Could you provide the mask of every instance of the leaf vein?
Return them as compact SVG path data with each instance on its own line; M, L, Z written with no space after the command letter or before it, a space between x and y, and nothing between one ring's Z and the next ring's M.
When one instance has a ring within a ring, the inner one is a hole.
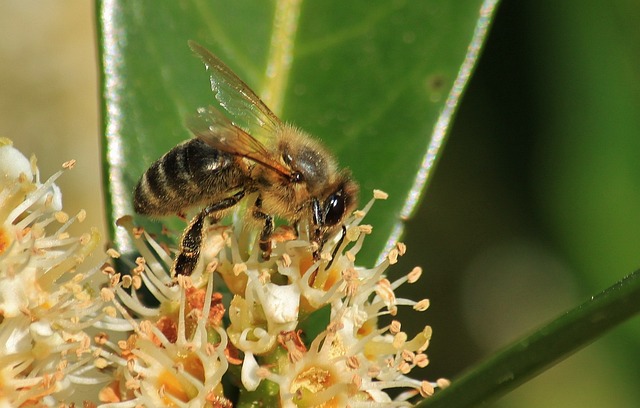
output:
M271 37L266 69L264 86L261 93L264 102L277 114L282 113L282 106L284 99L284 94L287 86L293 58L293 51L295 43L295 38L298 27L301 6L302 0L277 0L275 8L274 25Z

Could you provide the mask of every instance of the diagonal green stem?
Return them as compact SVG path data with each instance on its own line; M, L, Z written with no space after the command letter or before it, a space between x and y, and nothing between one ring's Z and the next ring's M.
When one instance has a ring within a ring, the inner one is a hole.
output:
M416 406L432 408L441 407L453 408L469 407L498 398L587 345L611 329L640 311L640 271L636 271L612 286L528 336L512 344L488 360L473 368L460 377L454 380L451 386Z

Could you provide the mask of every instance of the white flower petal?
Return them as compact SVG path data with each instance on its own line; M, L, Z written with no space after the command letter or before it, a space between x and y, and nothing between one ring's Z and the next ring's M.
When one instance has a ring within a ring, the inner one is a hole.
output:
M249 391L255 391L261 382L261 378L257 374L259 366L253 354L249 352L250 353L245 353L244 361L243 362L241 372L241 380L245 388Z
M27 177L28 180L32 180L33 176L29 160L18 150L12 146L10 141L2 138L0 141L0 190L10 186L14 182L23 174Z
M62 211L62 194L60 188L56 184L52 184L46 193L40 199L37 204L43 207L46 203L50 196L51 197L51 201L49 209L52 211ZM41 184L36 183L39 187Z
M298 317L300 297L300 291L296 286L292 285L279 286L274 284L269 283L264 286L264 297L266 301L262 303L265 314L271 323L284 324L298 321Z

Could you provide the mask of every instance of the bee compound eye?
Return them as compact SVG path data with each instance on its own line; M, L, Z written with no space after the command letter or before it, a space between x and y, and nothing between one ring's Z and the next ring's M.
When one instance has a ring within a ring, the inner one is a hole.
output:
M344 196L341 191L328 197L324 204L324 210L325 214L324 219L324 225L334 225L338 223L342 218L344 214L346 205Z

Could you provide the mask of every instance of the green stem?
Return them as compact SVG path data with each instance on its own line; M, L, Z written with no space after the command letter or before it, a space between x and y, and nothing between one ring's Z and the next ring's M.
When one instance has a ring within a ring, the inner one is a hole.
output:
M640 311L640 271L636 271L612 286L528 336L514 343L453 381L451 386L418 404L417 407L430 408L445 407L449 408L470 407L496 399L542 372L590 343L611 329Z

